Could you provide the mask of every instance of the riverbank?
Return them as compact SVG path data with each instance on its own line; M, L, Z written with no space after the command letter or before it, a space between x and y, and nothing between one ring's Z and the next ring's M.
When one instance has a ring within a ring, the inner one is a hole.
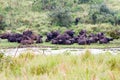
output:
M99 49L93 49L95 48L91 49L87 49L89 48L84 49L76 48L61 48L59 49L55 48L57 49L53 48L39 48L33 47L30 47L26 48L16 48L4 49L0 49L0 52L3 53L8 56L17 56L23 53L27 53L25 52L29 53L40 54L49 55L60 54L64 53L75 54L75 55L83 53L87 50L88 50L93 54L97 54L104 53L108 52L112 54L120 53L120 48L113 48Z

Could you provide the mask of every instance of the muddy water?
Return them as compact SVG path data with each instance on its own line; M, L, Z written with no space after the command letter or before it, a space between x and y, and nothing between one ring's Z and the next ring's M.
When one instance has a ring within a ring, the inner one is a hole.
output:
M6 49L0 49L0 52L3 53L8 56L17 56L23 53L30 52L30 53L39 54L49 55L56 54L60 54L64 53L68 52L66 53L77 54L75 55L83 53L87 50L88 50L93 54L98 54L102 53L109 52L113 54L115 54L120 53L120 48L116 48L102 49L73 49L67 48L63 49L59 49L45 48L37 48L34 47L30 48L20 48Z

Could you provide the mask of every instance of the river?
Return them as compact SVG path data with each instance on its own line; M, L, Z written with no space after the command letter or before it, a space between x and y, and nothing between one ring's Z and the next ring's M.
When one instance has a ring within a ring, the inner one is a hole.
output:
M103 53L108 52L112 54L115 54L120 53L120 48L114 48L100 49L80 49L76 48L78 49L72 48L63 48L59 49L47 48L39 48L33 47L30 47L26 48L16 48L4 49L0 49L0 53L3 53L7 56L17 56L23 53L30 53L37 54L52 55L57 54L68 53L77 55L83 53L85 53L86 50L88 50L93 54L99 54Z

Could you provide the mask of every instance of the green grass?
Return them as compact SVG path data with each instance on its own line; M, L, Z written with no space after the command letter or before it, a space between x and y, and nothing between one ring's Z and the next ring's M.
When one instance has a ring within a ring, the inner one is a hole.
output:
M34 55L34 53L26 53L19 55L21 56L15 57L16 58L4 56L0 58L0 76L2 79L3 80L119 80L120 78L119 73L120 75L120 54L113 55L109 53L105 53L94 55L92 54L88 51L85 52L80 55L73 55L67 54L69 55L64 54L54 55L46 55L48 56L42 55Z
M9 42L6 40L0 40L0 48L7 48L12 47L16 47L20 44L14 42L14 43Z
M29 46L33 47L31 46L38 47L45 47L58 48L107 48L116 47L120 47L120 39L116 40L115 40L107 44L100 44L96 43L89 45L78 45L77 43L70 45L61 45L51 44L50 42L46 42L38 44L26 45L21 45L20 44L16 43L11 43L6 40L1 40L0 44L0 48L14 48L19 46L21 47L25 47Z

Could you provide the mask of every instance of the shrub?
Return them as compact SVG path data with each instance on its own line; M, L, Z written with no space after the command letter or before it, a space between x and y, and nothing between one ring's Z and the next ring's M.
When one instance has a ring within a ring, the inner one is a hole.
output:
M78 4L85 3L100 3L104 1L102 0L78 0Z
M91 0L78 0L78 3L87 3Z
M32 10L36 11L47 10L54 10L58 7L56 6L63 6L61 7L70 6L71 8L72 4L73 6L74 0L67 0L69 1L61 0L57 1L59 0L37 0L35 1L34 2L32 8Z
M109 57L109 59L106 60L106 63L108 67L112 71L114 70L119 70L120 68L119 62L120 60L116 58L116 56L110 55L114 57ZM117 56L118 56L118 55Z
M20 59L24 58L22 59L32 59L36 56L30 52L25 52L27 53L20 54L19 57Z
M92 21L93 24L100 23L111 23L112 25L115 24L115 12L113 11L109 8L108 8L106 4L103 3L99 5L92 5L90 8L89 15L90 19L89 17L90 20L87 21L89 21L91 23L90 21L93 20Z
M118 30L114 30L109 32L110 37L114 38L115 39L119 39L120 37L120 31Z
M6 22L5 24L4 18L1 14L0 16L0 30L3 30L6 26Z
M47 72L48 72L47 67L46 65L37 65L39 66L35 66L31 68L31 73L35 75L38 75L43 74Z
M86 50L85 53L83 53L81 58L83 61L88 60L91 56L91 52L88 50Z
M69 26L72 24L72 19L70 10L67 8L58 7L57 9L56 9L49 15L51 19L51 23L56 25L68 27Z
M1 53L0 51L0 59L4 57L4 53Z
M118 12L115 16L115 25L120 25L120 12Z
M101 4L100 7L100 12L103 13L110 14L111 13L109 8L108 8L106 4Z
M12 74L15 75L21 75L21 67L24 65L20 63L22 62L17 59L12 59L10 63L8 65L10 66L8 66L11 71Z
M56 4L56 0L37 0L35 1L34 2L32 8L32 10L36 11L47 10L51 10L55 8L57 3Z
M54 57L56 56L42 56L44 55L40 56L38 55L37 57L32 60L33 61L29 63L31 63L29 66L31 67L29 69L31 74L36 75L49 74L51 71L52 73L52 71L54 68L54 66L55 68L58 63L58 59L56 58ZM38 59L39 59L39 60L38 61Z

